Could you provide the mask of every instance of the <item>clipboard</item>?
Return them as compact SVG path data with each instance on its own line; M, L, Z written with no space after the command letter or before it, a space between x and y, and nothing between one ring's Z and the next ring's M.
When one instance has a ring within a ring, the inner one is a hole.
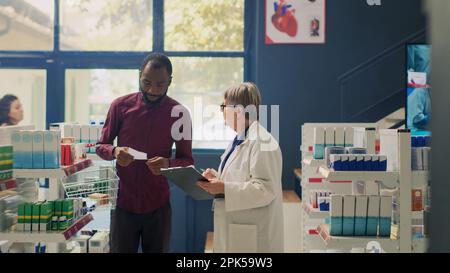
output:
M197 181L202 181L209 182L194 166L187 166L189 167L161 168L161 174L166 177L174 184L180 188L194 199L197 200L207 200L212 199L215 197L196 185Z

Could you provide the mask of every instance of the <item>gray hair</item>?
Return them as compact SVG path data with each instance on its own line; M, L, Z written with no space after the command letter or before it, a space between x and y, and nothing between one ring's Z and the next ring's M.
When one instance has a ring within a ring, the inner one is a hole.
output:
M259 119L259 107L261 104L261 95L259 90L255 83L248 82L243 82L245 83L238 84L227 89L224 94L224 99L229 101L237 105L242 105L246 110L246 116L248 120L250 115L251 118L251 113L256 109L256 119Z

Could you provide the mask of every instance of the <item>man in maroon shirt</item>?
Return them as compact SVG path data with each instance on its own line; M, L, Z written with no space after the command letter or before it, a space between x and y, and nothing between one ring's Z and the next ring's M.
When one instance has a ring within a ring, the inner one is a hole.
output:
M134 253L138 251L140 241L143 252L168 252L171 232L171 210L169 198L169 186L166 178L160 175L160 168L186 166L193 165L191 133L191 120L186 109L177 102L166 95L172 79L172 65L168 57L162 54L150 54L144 61L140 71L140 92L130 94L119 98L112 102L105 123L96 153L105 160L117 160L117 173L120 179L117 206L111 213L111 253ZM180 130L188 133L189 138L181 138L172 136L172 126L180 117L172 117L172 110L175 107L182 110L182 118L187 119L189 126L183 126ZM133 156L128 152L129 147L147 153L148 160L134 160ZM176 146L176 156L172 159L172 149L174 142ZM116 136L118 140L118 147L112 146Z

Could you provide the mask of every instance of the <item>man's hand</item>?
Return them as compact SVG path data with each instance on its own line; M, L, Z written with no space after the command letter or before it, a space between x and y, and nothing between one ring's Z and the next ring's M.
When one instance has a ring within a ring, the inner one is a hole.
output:
M167 158L159 157L155 157L150 159L146 162L146 164L151 172L155 175L161 175L161 168L168 168L169 166L169 159Z
M215 179L216 177L215 172L211 169L208 168L208 169L203 172L202 175L209 180L210 179Z
M220 194L224 194L225 189L224 188L224 182L220 180L216 179L211 179L210 182L208 182L198 181L197 184L199 187L211 194L215 195Z
M120 166L125 167L129 166L134 160L134 157L129 153L128 152L128 147L116 147L114 150L114 158L118 159L117 160L117 162Z

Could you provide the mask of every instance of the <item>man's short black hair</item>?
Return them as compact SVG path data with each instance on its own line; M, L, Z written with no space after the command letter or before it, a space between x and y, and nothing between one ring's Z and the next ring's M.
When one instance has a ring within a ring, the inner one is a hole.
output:
M170 60L166 55L159 53L152 53L147 56L144 60L141 66L140 71L140 75L141 77L143 71L147 65L147 64L151 62L151 64L152 68L157 69L162 68L160 67L165 67L170 77L171 75L172 77L172 64Z

